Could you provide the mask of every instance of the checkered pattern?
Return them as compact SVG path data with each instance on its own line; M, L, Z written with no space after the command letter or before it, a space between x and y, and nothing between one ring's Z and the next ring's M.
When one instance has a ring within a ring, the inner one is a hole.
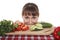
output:
M8 35L6 36L2 37L4 36L0 36L0 40L54 40L54 39L53 35Z

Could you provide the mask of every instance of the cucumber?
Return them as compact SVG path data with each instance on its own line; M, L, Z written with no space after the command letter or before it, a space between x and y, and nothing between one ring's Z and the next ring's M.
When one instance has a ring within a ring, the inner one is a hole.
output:
M53 25L50 23L44 22L39 23L43 25L42 27L45 28L51 28Z
M30 30L35 30L36 26L35 25L31 25Z
M31 25L30 30L33 31L39 31L43 29L42 25L40 24L34 24L36 25Z
M38 29L43 29L42 24L37 23L36 25Z
M43 29L34 28L36 29L32 30L33 31L41 31Z

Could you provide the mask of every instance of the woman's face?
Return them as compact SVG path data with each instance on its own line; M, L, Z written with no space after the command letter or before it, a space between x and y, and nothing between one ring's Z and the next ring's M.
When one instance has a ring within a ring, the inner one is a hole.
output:
M26 15L28 16L22 16L23 18L24 23L27 25L32 25L36 23L37 23L38 19L38 16L30 16Z

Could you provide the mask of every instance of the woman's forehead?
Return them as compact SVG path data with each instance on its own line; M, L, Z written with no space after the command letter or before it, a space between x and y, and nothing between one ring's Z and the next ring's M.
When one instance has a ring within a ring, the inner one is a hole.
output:
M26 15L31 16L39 16L39 13L37 11L33 11L25 10L22 15L28 16Z

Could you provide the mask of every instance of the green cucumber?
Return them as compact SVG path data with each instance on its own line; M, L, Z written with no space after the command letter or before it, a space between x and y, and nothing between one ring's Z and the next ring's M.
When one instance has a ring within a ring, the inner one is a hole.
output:
M39 31L43 29L42 25L40 24L34 24L36 25L31 25L30 30L33 31Z
M36 25L38 29L43 29L42 24L37 23Z
M39 23L43 25L42 27L45 28L51 28L53 25L50 23L44 22Z

